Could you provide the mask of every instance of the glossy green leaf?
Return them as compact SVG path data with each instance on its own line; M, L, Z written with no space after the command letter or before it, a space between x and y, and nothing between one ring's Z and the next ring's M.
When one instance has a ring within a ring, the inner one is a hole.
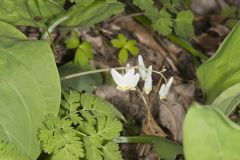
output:
M95 2L94 2L90 5L86 6L80 3L75 5L68 10L66 14L66 16L67 14L70 18L62 23L62 26L74 27L78 26L79 27L87 27L92 26L97 23L113 15L121 12L124 10L124 6L122 3L118 2L114 2L110 3L106 2L103 0L99 0Z
M135 136L131 137L119 137L114 140L117 143L145 143L154 144L154 149L155 151L162 159L167 160L175 160L176 156L179 154L183 154L183 149L181 145L172 141L166 139L161 137L153 136Z
M70 88L80 92L83 91L92 92L95 88L103 83L103 79L100 73L94 73L96 74L84 75L86 76L77 77L69 79L64 80L63 79L61 84L63 89ZM84 66L80 66L75 64L69 63L59 68L59 72L61 77L63 77L72 74L90 70L94 70L95 68L89 65Z
M17 147L32 160L36 160L40 153L40 145L37 138L37 131L42 125L42 121L45 115L49 113L57 114L60 103L60 83L53 55L51 49L47 41L37 41L22 39L23 37L18 31L18 30L1 22L0 25L1 30L9 31L11 27L13 29L8 33L16 33L14 38L4 36L0 36L0 115L0 139L8 141ZM17 34L19 35L20 39L16 39Z
M42 26L41 17L38 10L34 0L1 0L0 3L1 3L0 8L0 20L7 22L14 25L19 25L36 26L34 27ZM39 0L39 7L41 11L43 17L46 23L48 23L48 22L59 14L64 12L64 11L60 4L59 4L57 0Z
M214 106L204 106L194 103L188 112L184 122L183 131L183 139L184 151L186 160L238 160L240 156L239 150L240 146L240 127L232 122L220 112L215 109Z
M240 102L240 83L238 83L227 89L218 96L214 101L212 105L216 106L217 110L218 109L227 115L230 115L239 104Z
M125 64L123 63L127 62L128 58L128 53L127 49L123 48L122 48L119 53L118 58L120 64Z
M215 55L208 60L207 62L200 66L198 70L197 69L197 74L200 84L201 87L208 103L209 103L213 102L216 97L225 90L235 84L240 82L240 65L239 61L240 51L240 47L239 43L240 39L240 24L238 23L222 44Z

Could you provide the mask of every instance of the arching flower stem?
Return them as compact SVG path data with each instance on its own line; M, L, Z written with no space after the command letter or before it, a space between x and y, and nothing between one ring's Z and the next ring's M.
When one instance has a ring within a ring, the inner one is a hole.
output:
M88 71L82 72L77 73L69 75L62 77L61 76L61 80L65 80L73 78L82 76L92 74L105 72L109 72L112 70L110 69L120 70L124 70L128 68L125 67L114 67L114 68L110 68L100 69ZM153 73L158 74L163 78L166 83L167 81L163 74L162 73L166 70L158 71L152 70ZM131 66L131 68L138 69L139 69L139 66ZM146 70L148 70L147 68Z

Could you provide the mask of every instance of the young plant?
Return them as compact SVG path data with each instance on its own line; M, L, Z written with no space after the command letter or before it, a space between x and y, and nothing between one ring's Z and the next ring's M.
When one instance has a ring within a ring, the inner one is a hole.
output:
M78 34L76 31L74 31L70 34L72 35L66 39L65 42L67 48L72 49L76 49L75 55L74 58L74 64L78 64L82 66L86 65L90 62L89 61L93 59L94 55L92 49L92 47L90 43L86 41L83 41L81 44L80 42Z
M133 56L137 56L139 54L139 50L136 45L136 41L134 40L127 40L127 38L122 34L118 34L117 38L112 40L111 42L113 46L120 49L118 56L118 60L120 64L123 64L127 62L128 58L128 53L132 54Z
M99 160L103 159L110 160L112 159L121 160L121 155L119 150L119 146L113 142L113 139L119 136L122 129L122 123L115 117L117 116L122 117L121 113L119 112L109 103L100 98L87 93L83 94L73 91L68 91L63 93L63 99L61 105L61 109L58 117L51 115L47 116L44 123L44 127L40 129L39 137L42 144L43 149L45 153L52 154L52 160L60 160L64 159L71 160L77 160L83 158L87 160Z

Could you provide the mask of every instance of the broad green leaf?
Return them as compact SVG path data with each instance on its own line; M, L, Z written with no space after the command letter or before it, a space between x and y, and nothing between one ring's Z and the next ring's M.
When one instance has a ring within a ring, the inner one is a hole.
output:
M13 26L4 22L0 21L0 29L1 27L0 32L0 36L4 36L9 37L21 39L27 39L27 38L22 32L18 30Z
M70 88L71 88L77 91L83 91L92 92L95 88L103 83L103 79L100 73L96 73L94 74L86 75L69 79L64 80L63 79L61 84L63 89ZM75 64L69 63L59 68L59 72L61 77L62 77L76 73L92 70L95 70L95 68L89 65L84 66L80 66Z
M42 20L34 0L1 0L0 3L1 3L0 8L0 20L7 22L14 25L24 25L38 27L38 26L42 26ZM57 0L39 0L39 7L41 11L43 18L45 21L47 23L59 14L64 12L63 8L59 5Z
M177 14L177 19L176 17L174 28L176 35L186 39L188 38L192 38L194 36L193 23L193 17L194 19L192 12L190 11L182 11Z
M239 126L232 122L220 112L215 109L214 106L204 106L194 103L188 112L184 122L183 129L183 143L185 156L186 160L238 160L240 156L239 150L240 146L240 126Z
M209 103L213 102L216 97L225 90L235 84L240 82L240 62L239 64L240 48L239 42L240 40L240 24L238 23L221 45L214 56L210 58L207 62L200 66L197 71L197 75L199 80L199 82L204 94L207 101L207 103Z
M123 63L127 62L128 58L128 53L127 49L123 48L122 48L119 53L118 58L118 60L120 64L125 64Z
M32 160L34 160L40 155L40 145L37 138L37 131L42 125L42 121L45 115L49 113L57 114L60 103L60 83L53 55L51 49L46 41L42 41L22 40L22 37L18 39L2 36L0 36L0 115L0 139L7 141L13 144L17 147ZM0 25L0 28L11 33L17 33L17 29L6 25ZM8 30L12 28L12 32Z
M154 145L154 149L157 154L162 158L166 160L175 160L176 156L179 154L183 154L183 149L181 145L174 142L161 137L153 136L134 136L132 137L119 137L114 140L114 142L119 143L138 143L136 144L143 143L147 143L151 144L152 142Z
M82 27L87 27L92 26L97 23L113 15L121 12L124 10L124 6L122 3L118 2L114 2L110 3L106 2L103 0L99 0L97 1L92 3L91 5L87 6L80 4L80 3L75 5L67 11L66 16L67 14L70 18L62 23L62 26L73 27L77 27L75 26Z
M1 141L3 142L0 142L0 160L17 160L15 159L22 160L28 160L30 159L23 154L21 152L19 149L20 148L17 148L12 144L5 142Z
M159 18L154 21L152 27L153 25L153 28L159 32L161 34L165 36L166 36L172 33L172 29L173 23L171 18L171 14L170 14L166 11L165 10L161 10L159 13Z
M240 83L238 83L227 89L218 96L214 101L212 105L217 106L215 107L227 115L230 115L235 108L239 105L240 101Z

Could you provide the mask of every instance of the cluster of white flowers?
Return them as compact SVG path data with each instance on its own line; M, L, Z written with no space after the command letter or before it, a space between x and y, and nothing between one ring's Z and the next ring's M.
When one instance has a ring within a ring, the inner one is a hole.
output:
M140 76L143 81L144 81L144 85L143 89L146 94L148 94L151 92L152 88L152 72L153 72L151 64L148 68L146 68L141 55L139 55L138 58L138 67L139 73L135 73L135 70L136 69L132 68L128 63L125 70L125 73L121 74L114 69L111 69L111 73L114 80L117 85L117 87L116 88L122 91L132 90L136 90L136 87L140 79ZM160 99L165 99L168 92L171 86L173 81L173 77L172 77L160 87L159 93Z

